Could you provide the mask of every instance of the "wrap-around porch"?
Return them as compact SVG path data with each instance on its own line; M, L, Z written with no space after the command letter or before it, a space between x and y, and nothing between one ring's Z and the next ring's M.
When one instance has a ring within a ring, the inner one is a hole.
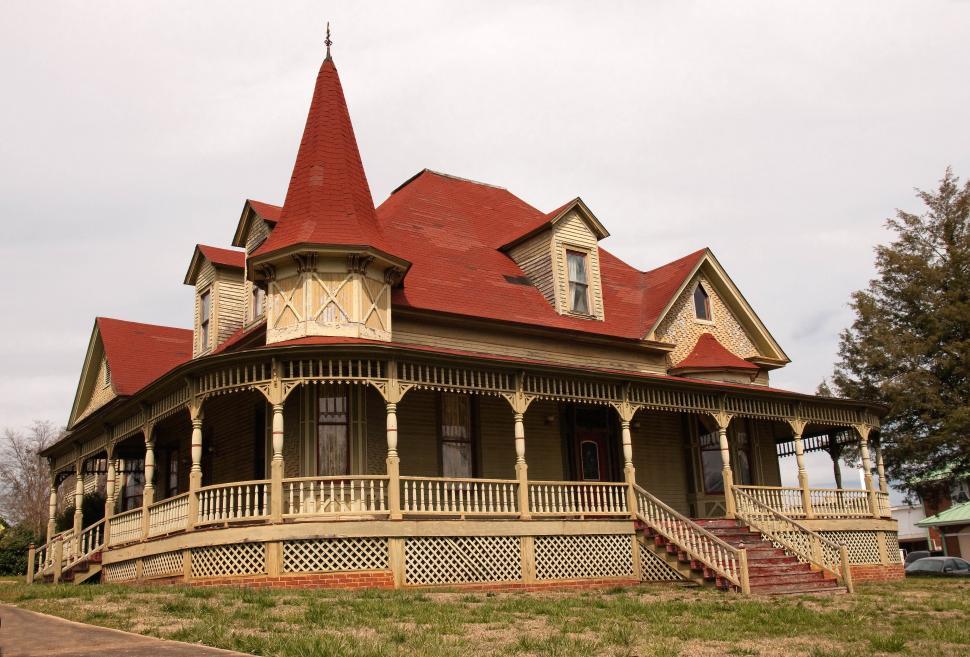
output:
M37 572L49 572L105 548L105 562L135 546L195 534L241 527L313 524L341 521L343 527L431 520L441 523L468 521L507 521L576 521L562 532L588 532L594 526L633 534L639 521L711 571L706 574L743 590L743 555L689 520L693 518L780 515L772 523L793 523L811 534L803 523L864 519L883 524L889 513L880 453L876 450L879 489L868 476L865 490L811 489L804 466L805 441L821 443L833 436L831 420L813 425L800 417L772 417L769 402L740 413L680 408L670 399L642 404L630 385L584 381L526 384L524 373L491 387L488 374L444 375L428 365L424 375L364 377L359 360L355 376L321 377L322 362L302 373L276 363L265 386L210 378L173 408L75 463L76 508L80 508L85 476L99 476L90 463L103 463L107 520L64 532L38 550ZM846 568L838 547L817 533L807 549L836 575ZM780 487L779 455L788 447L794 456L800 487ZM870 423L843 421L834 426L854 432L868 473ZM263 573L278 569L267 551ZM56 485L52 487L52 519L56 505Z

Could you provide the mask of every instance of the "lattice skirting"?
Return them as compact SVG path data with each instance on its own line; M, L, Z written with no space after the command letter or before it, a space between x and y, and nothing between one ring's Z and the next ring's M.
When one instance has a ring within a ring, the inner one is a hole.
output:
M520 538L504 536L484 536L480 537L417 537L405 539L405 583L413 585L452 584L483 582L517 581L521 579Z
M893 532L863 531L821 531L817 532L837 544L844 543L847 549L850 563L855 564L875 564L882 563L879 546L879 534L885 534L888 559L890 563L900 563L897 535Z
M135 579L137 574L136 563L136 559L122 562L104 565L102 572L103 581L110 583L131 581Z
M389 567L388 556L388 542L387 538L365 537L353 538L316 539L288 541L283 542L283 572L324 572L370 570L384 570Z
M142 564L142 577L149 578L162 576L183 575L183 551L173 551L150 556L144 558Z
M632 537L628 535L581 535L577 536L541 536L535 538L536 564L536 576L538 580L553 579L628 577L633 576Z
M674 581L681 581L685 579L683 576L661 557L646 547L641 546L639 551L641 566L641 581L655 581L659 582Z
M265 546L261 543L236 544L211 546L192 549L191 570L192 577L212 577L261 574L265 573Z

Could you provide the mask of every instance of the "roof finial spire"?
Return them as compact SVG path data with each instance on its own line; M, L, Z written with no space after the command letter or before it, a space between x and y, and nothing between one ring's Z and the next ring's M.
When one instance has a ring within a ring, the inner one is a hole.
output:
M326 60L331 58L330 48L332 44L332 41L330 37L330 25L328 20L326 27L326 35L325 39L326 53Z

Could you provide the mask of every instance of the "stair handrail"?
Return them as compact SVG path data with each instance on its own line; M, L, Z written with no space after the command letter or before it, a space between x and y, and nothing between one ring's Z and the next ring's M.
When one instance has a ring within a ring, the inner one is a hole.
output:
M105 518L102 519L83 529L79 537L80 544L79 554L72 559L65 558L62 570L66 570L83 561L89 558L104 547L104 526Z
M749 526L794 556L833 575L850 593L854 590L846 546L828 539L789 517L772 508L738 487L732 487L735 503L735 515Z
M687 554L689 558L702 564L746 594L750 592L746 550L735 548L674 509L638 485L633 484L637 505L636 514L638 519L665 539Z

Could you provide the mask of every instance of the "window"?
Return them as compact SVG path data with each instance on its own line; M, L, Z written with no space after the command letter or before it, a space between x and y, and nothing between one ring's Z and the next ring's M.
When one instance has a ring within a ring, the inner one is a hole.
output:
M123 462L124 473L127 474L123 491L123 511L129 510L141 507L143 503L144 477L144 459L125 459Z
M585 314L589 314L589 309L587 265L587 255L578 251L567 250L568 281L569 293L569 309L573 312Z
M254 286L252 290L252 319L255 320L263 315L264 311L265 291L261 288Z
M702 434L699 439L700 447L700 462L705 494L724 494L722 468L723 464L720 449L719 437L717 431Z
M179 454L178 450L170 450L168 456L168 465L166 485L166 496L170 497L178 494L179 482Z
M109 387L111 383L111 375L110 366L106 357L103 362L104 369L103 382L103 387Z
M693 294L695 313L696 318L700 320L711 321L711 312L709 295L701 284L698 284Z
M737 427L731 434L731 462L735 483L739 485L753 485L751 446L751 442L746 424L743 420L735 420ZM736 426L732 424L732 430Z
M469 396L451 393L442 393L440 397L441 419L440 435L441 449L442 477L473 477L473 455L471 421L471 404Z
M349 474L349 414L347 389L343 387L332 387L318 396L317 439L317 468L319 476L340 476Z
M206 350L209 345L209 331L211 308L210 292L206 291L201 294L200 301L200 351Z

